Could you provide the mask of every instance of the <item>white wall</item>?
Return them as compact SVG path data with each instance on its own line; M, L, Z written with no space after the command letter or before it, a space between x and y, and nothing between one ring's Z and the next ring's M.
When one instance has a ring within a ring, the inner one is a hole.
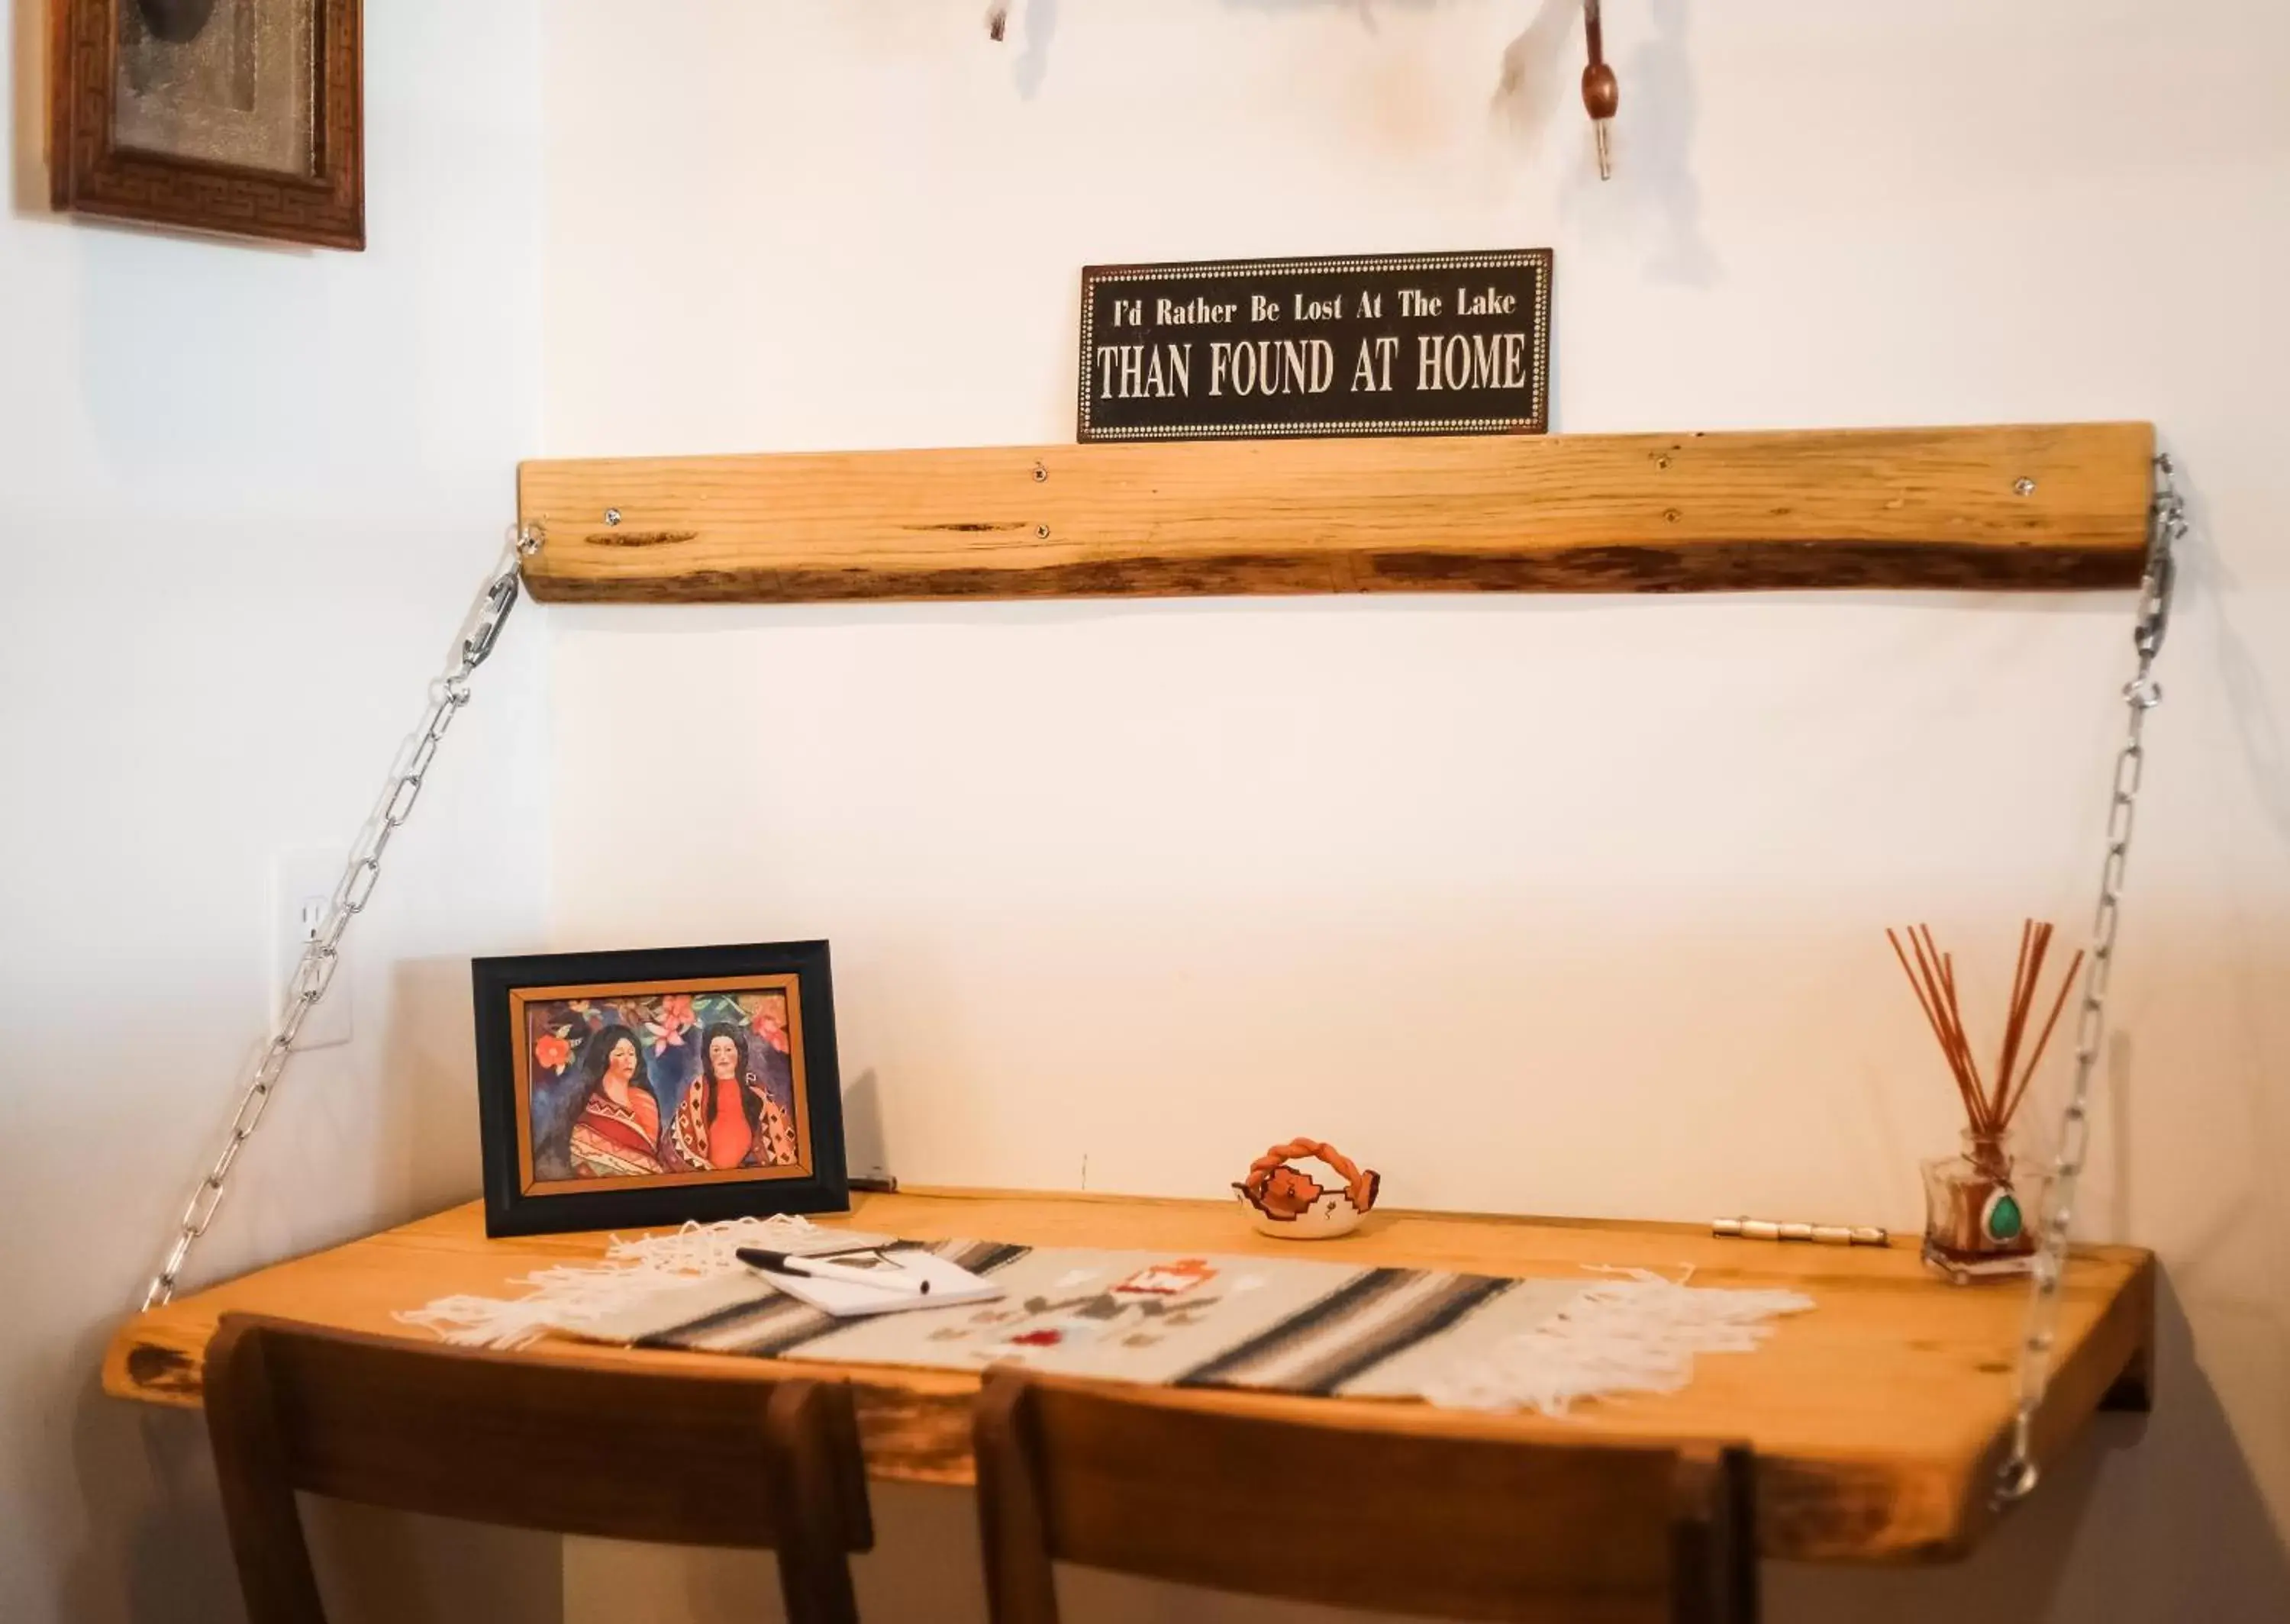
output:
M2290 1609L2290 1128L2279 1079L2290 1055L2289 465L2278 443L2290 220L2290 16L2262 0L1623 4L1608 8L1623 98L1614 182L1589 176L1569 38L1522 97L1498 94L1503 57L1533 8L1488 0L1034 0L997 50L969 4L560 0L546 12L547 450L557 455L1067 440L1077 266L1153 258L1551 244L1557 250L1556 427L1565 431L2147 417L2183 458L2198 517L2142 812L2089 1231L2158 1247L2168 1269L2160 1413L2115 1423L1969 1568L1928 1574L1776 1574L1774 1616L2259 1620ZM1914 1160L1952 1144L1950 1097L1878 928L1924 916L2000 984L2022 913L2086 921L2127 649L2127 601L1925 598L1208 603L554 612L553 940L562 947L829 935L836 943L846 1081L872 1084L895 1171L922 1180L1211 1194L1271 1137L1312 1131L1382 1167L1396 1203L1690 1218L1740 1209L1914 1223ZM589 1547L568 1568L575 1612L663 1604L650 1570ZM909 1550L958 1554L950 1501Z
M0 1119L9 1148L0 1188L0 1616L13 1624L230 1619L238 1613L196 1420L101 1398L95 1387L100 1349L151 1272L195 1172L211 1156L265 1020L270 854L311 843L348 846L512 516L511 464L535 448L539 427L538 4L399 0L367 8L371 252L360 256L272 250L48 218L40 131L43 4L17 0L0 43L0 81L12 84L0 246ZM545 876L544 645L538 616L516 625L439 757L439 772L350 945L356 1042L298 1062L194 1270L207 1279L401 1220L476 1192L466 957L537 940ZM554 1548L418 1534L398 1520L350 1517L326 1529L341 1564L394 1592L554 1593Z
M1488 0L1034 0L997 50L967 4L390 4L367 17L372 251L360 258L245 248L46 219L39 206L40 0L13 0L0 260L0 988L5 1316L0 1338L0 1618L228 1619L234 1609L196 1423L100 1399L95 1361L149 1267L262 1021L269 854L348 837L498 538L518 455L1067 439L1075 268L1093 260L1550 244L1559 251L1556 426L1566 429L2152 417L2186 462L2203 532L2166 666L2090 1217L2095 1232L2158 1246L2168 1268L2162 1408L2150 1424L2116 1421L1970 1566L1931 1574L1775 1573L1774 1618L2265 1619L2290 1606L2290 1213L2280 1076L2290 1055L2290 465L2272 442L2289 338L2275 290L2290 232L2290 20L2258 1L1617 4L1608 26L1626 96L1615 182L1589 180L1565 59L1498 96L1501 59L1532 9ZM475 1191L464 959L487 949L826 934L837 943L849 1080L872 1083L893 1165L909 1180L1095 1187L1207 1193L1273 1135L1323 1132L1381 1165L1399 1203L1690 1217L1742 1207L1914 1221L1913 1160L1949 1141L1947 1093L1875 931L1917 916L2001 960L2020 912L2084 918L2125 652L2122 603L1926 598L525 612L462 723L353 950L359 1041L300 1065L200 1262L204 1276L331 1241ZM546 1548L352 1516L324 1531L384 1618L555 1612ZM949 1619L976 1606L959 1497L892 1494L869 1616ZM570 1556L568 1618L753 1602L754 1574L585 1545ZM1092 1620L1215 1610L1119 1586L1090 1594ZM759 738L700 796L690 755L728 722Z

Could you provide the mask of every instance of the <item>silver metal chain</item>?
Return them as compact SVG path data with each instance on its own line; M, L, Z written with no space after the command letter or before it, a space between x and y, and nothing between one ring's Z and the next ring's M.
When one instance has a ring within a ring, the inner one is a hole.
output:
M2156 459L2157 488L2150 511L2149 550L2134 637L2138 669L2123 691L2127 731L2114 771L2100 890L2076 1029L2075 1061L2051 1182L2045 1199L2018 1365L2018 1390L2010 1449L1995 1492L1999 1505L2018 1501L2033 1490L2041 1474L2035 1455L2035 1423L2047 1388L2076 1196L2089 1147L2089 1087L2104 1037L2106 1004L2114 961L2122 890L2145 759L2143 735L2147 715L2164 697L2152 669L2167 629L2174 582L2175 550L2189 528L2168 456ZM389 839L409 819L439 743L456 713L470 700L469 677L490 654L519 594L523 562L542 544L537 526L516 532L504 562L481 590L454 664L436 681L421 725L401 753L331 900L324 921L302 954L270 1038L248 1079L224 1147L188 1204L164 1263L145 1293L146 1308L170 1301L191 1250L212 1223L239 1154L256 1129L284 1070L300 1027L332 983L348 924L370 901Z
M325 994L339 966L340 944L352 921L371 901L387 845L412 813L441 740L471 694L468 679L491 653L520 593L523 562L540 549L540 529L528 525L514 532L500 562L490 575L472 607L453 663L431 685L423 722L401 748L376 806L363 828L330 900L324 919L300 955L268 1042L248 1076L223 1148L188 1200L161 1269L148 1286L142 1304L146 1309L171 1301L191 1250L208 1230L220 1204L233 1168L268 1108L292 1053L292 1046L308 1017Z
M2116 951L2120 901L2145 758L2143 734L2148 714L2164 697L2152 669L2167 629L2174 582L2176 549L2188 530L2183 499L2174 487L2170 458L2156 458L2156 489L2150 510L2148 555L2134 637L2138 669L2121 694L2126 709L2126 736L2116 759L2098 902L2078 1017L2072 1083L2063 1114L2051 1183L2045 1197L2018 1364L2017 1395L2009 1455L2001 1469L1995 1497L1999 1507L2019 1501L2034 1489L2041 1474L2035 1455L2035 1424L2048 1387L2075 1203L2089 1142L2088 1096L2105 1032L2105 1010Z

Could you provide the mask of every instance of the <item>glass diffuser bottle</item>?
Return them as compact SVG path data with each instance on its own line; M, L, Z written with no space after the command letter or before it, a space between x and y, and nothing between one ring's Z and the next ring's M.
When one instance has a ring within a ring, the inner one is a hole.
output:
M2037 1250L2039 1223L2051 1177L2048 1166L2014 1155L2003 1139L1966 1129L1958 1155L1929 1159L1921 1164L1927 1213L1922 1254L1925 1263L1958 1284L1986 1277L2025 1274Z
M2060 985L2049 1017L2023 1060L2023 1044L2054 926L2028 920L2023 928L2003 1040L1991 1082L1982 1078L1964 1031L1951 956L1939 950L1927 926L1910 929L1906 951L1892 931L1886 932L1949 1064L1966 1118L1960 1153L1922 1164L1926 1216L1922 1257L1927 1265L1956 1284L2028 1273L2038 1247L2040 1221L2052 1175L2047 1167L2012 1153L2010 1130L2083 960L2078 951Z

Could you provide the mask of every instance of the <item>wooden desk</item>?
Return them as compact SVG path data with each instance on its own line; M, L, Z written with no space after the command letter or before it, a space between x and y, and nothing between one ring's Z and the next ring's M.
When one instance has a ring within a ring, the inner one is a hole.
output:
M1718 1239L1692 1226L1389 1212L1309 1253L1332 1261L1420 1266L1517 1276L1572 1276L1584 1264L1694 1269L1698 1284L1798 1288L1816 1300L1815 1311L1782 1319L1759 1352L1704 1356L1684 1392L1589 1404L1570 1419L1507 1418L1524 1436L1632 1436L1749 1442L1758 1458L1760 1548L1771 1557L1862 1562L1942 1559L1968 1551L1994 1521L1988 1493L2007 1443L2024 1289L2021 1282L1954 1288L1925 1273L1911 1241L1878 1251ZM144 1402L196 1407L204 1347L221 1313L241 1309L424 1340L391 1316L451 1293L514 1294L508 1282L546 1265L601 1256L608 1237L594 1234L488 1241L476 1203L244 1277L135 1316L115 1336L105 1362L106 1390ZM858 1197L849 1218L823 1220L915 1238L984 1237L1032 1244L1291 1253L1296 1244L1256 1236L1229 1204L1034 1194L920 1191ZM2038 1424L2040 1458L2056 1460L2099 1407L2146 1408L2156 1296L2152 1254L2124 1247L2078 1251L2067 1281L2054 1379ZM976 1380L955 1372L853 1366L870 1469L880 1476L947 1484L971 1482L968 1413ZM772 1373L770 1362L677 1352L626 1350L611 1356L676 1368ZM1325 1414L1329 1400L1202 1392L1198 1404ZM547 1360L581 1344L541 1343L524 1356Z

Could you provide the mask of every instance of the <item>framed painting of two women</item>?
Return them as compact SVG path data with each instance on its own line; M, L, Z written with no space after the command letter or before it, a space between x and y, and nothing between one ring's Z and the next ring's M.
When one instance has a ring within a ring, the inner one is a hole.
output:
M848 1203L828 943L812 942L476 959L473 964L488 1235L501 1236L711 1220L752 1214L845 1210Z

